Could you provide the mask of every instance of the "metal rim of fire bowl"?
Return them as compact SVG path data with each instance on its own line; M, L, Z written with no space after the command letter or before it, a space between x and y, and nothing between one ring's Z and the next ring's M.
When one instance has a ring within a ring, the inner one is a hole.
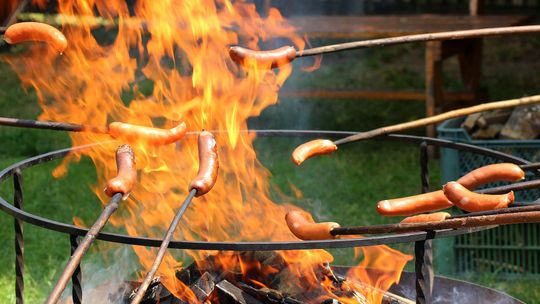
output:
M267 242L216 242L194 241L171 241L169 248L180 249L205 250L240 251L306 250L313 249L347 248L399 243L407 243L431 239L462 235L493 228L489 227L438 230L363 237L351 239L339 239L316 241L289 241ZM375 138L379 139L419 144L424 142L428 145L460 150L480 154L520 165L531 164L527 160L494 150L482 147L440 139L418 136L393 134ZM38 216L15 207L0 196L0 209L6 213L20 220L42 228L72 235L84 236L89 230L69 224ZM17 172L36 165L61 158L70 153L92 148L99 145L108 145L116 141L105 142L75 147L54 151L29 158L14 164L0 171L0 183ZM356 134L358 132L341 131L292 130L243 130L244 133L253 133L261 137L303 137L324 136L333 138ZM124 244L154 247L160 247L161 239L136 236L130 236L123 234L102 232L96 237L100 240ZM200 132L188 132L188 136L193 136ZM227 131L211 131L219 135ZM540 170L535 170L535 174L540 177Z

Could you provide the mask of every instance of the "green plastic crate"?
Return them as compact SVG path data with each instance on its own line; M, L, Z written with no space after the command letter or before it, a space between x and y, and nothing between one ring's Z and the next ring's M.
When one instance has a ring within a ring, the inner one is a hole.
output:
M519 224L517 225L503 226L487 231L442 240L437 243L438 248L436 254L440 260L437 266L440 272L447 274L472 272L479 273L494 273L507 276L518 275L540 275L540 224ZM473 140L461 126L464 118L459 118L446 121L439 125L437 129L439 138L485 147L520 157L533 162L540 161L540 140ZM488 157L472 153L442 148L440 160L442 173L442 183L455 180L466 173L476 168L501 161ZM516 192L516 201L523 202L532 202L540 197L540 191L536 190ZM489 187L505 184L503 183L494 183L484 186Z

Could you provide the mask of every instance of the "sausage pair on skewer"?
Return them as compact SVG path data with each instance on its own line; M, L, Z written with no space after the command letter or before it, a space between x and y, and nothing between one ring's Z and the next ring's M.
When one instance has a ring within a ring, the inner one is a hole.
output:
M449 208L454 205L469 212L488 210L496 208L503 208L513 201L513 192L508 193L501 196L497 195L482 195L474 193L470 191L489 183L499 181L515 182L524 179L525 173L518 165L507 163L499 163L485 166L472 171L457 180L457 183L449 183L441 190L412 196L381 201L377 203L377 210L381 215L390 216L407 216L427 212L436 211Z
M63 34L57 29L47 24L36 22L22 22L20 23L16 23L8 27L5 32L3 37L6 42L10 44L16 44L29 41L45 42L52 47L61 55L67 47L67 40Z

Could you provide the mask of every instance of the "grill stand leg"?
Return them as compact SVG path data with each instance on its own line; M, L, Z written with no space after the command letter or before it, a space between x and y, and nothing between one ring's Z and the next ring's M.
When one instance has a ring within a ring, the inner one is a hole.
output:
M416 284L416 303L431 303L431 299L433 286L434 273L433 272L433 239L433 234L428 231L427 239L423 241L419 241L415 242L415 262ZM421 172L420 176L422 189L422 193L425 193L429 191L429 176L428 163L429 159L428 146L426 142L422 142L420 145L420 166Z
M18 219L14 219L15 243L15 284L16 300L16 304L24 304L24 245L23 226L23 222ZM18 168L13 174L14 192L14 207L17 208L22 209L23 205L22 178L21 172Z
M434 276L432 260L433 258L432 244L433 240L429 239L428 240L415 242L415 262L416 284L416 303L425 304L431 303Z
M72 300L74 304L81 304L82 302L82 285L81 287L82 276L80 264L79 264L77 268L75 270L73 274L71 279L72 281ZM79 239L77 235L70 234L70 238L71 250L71 255L73 255L79 244Z

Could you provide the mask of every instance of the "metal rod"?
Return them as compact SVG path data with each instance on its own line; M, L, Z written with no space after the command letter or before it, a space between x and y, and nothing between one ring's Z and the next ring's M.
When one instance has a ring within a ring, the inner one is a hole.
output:
M334 144L339 145L372 138L396 132L400 132L406 130L414 128L423 127L441 122L446 120L479 112L506 108L510 108L518 106L531 104L540 103L540 95L535 95L529 97L486 103L474 106L446 112L441 114L412 121L379 128L364 132L360 132L335 141Z
M540 202L539 204L524 206L506 208L486 211L477 212L473 212L464 214L454 215L449 218L449 219L460 218L464 218L474 216L480 216L493 215L509 213L515 213L531 211L540 211Z
M24 1L20 1L19 5L17 7L8 17L0 30L0 34L3 34L7 28L8 27L15 23L17 20L18 15L25 9L28 4L29 0L22 0Z
M168 248L168 246L178 225L180 220L197 192L197 189L192 189L189 193L185 200L176 214L171 223L161 244L155 259L150 270L147 274L144 280L140 286L139 286L136 294L130 304L138 304L142 299L161 263Z
M45 303L50 304L55 304L59 299L68 282L71 278L74 272L78 267L82 258L88 249L110 217L117 208L122 198L123 193L116 193L107 204L96 221L85 236L83 240L72 255L64 269L59 279Z
M23 225L23 221L19 219L14 219L15 241L15 282L16 304L24 304L24 242ZM20 169L16 169L13 176L14 194L14 207L22 210L23 204L22 174Z
M415 272L416 280L415 278L416 294L416 303L431 303L431 298L434 278L433 265L433 249L432 238L415 242ZM429 190L429 169L428 165L429 161L428 145L426 141L420 142L420 174L422 189L422 193L427 193Z
M521 26L503 27L479 29L455 31L421 34L408 35L396 37L368 40L359 41L337 44L318 47L296 52L296 57L302 57L311 56L356 49L394 45L409 43L420 42L443 40L453 40L511 34L519 34L540 32L540 25L532 25L530 26Z
M403 223L368 226L346 227L335 228L329 232L333 235L383 234L388 233L396 233L416 231L430 231L443 229L469 228L474 227L525 223L540 223L540 211L526 211L524 212L516 212L479 216L472 216L448 219L441 221L418 223Z
M106 133L108 133L108 128L99 126L92 126L76 124L61 122L51 122L31 120L22 119L5 117L0 117L0 125L18 127L27 128L42 129L46 129L59 131L78 132Z
M519 191L537 188L540 188L540 179L534 179L536 180L527 181L501 186L490 188L485 189L477 190L475 192L483 194L499 194L506 193L510 191Z
M81 283L82 277L81 268L79 263L76 268L71 278L72 284L72 300L73 304L82 304L82 288ZM74 254L79 245L79 237L76 235L70 234L71 255Z
M279 250L299 250L358 247L398 243L408 243L427 238L427 233L422 231L403 234L376 236L368 236L361 238L325 240L319 241L249 242L218 242L196 241L171 241L168 248L195 250L226 250L235 251L256 250L260 251ZM499 161L510 162L521 165L529 163L524 159L498 151L478 146L422 136L390 134L377 139L380 140L419 144L424 141L431 146L444 147L491 157ZM61 233L83 236L87 233L89 229L41 217L34 214L17 208L0 196L0 209L7 214L35 226ZM53 151L23 160L7 167L0 171L0 182L4 181L13 175L16 169L22 170L42 164L52 160L59 159L72 152L82 151L103 145L114 144L114 140ZM333 137L356 134L355 132L347 131L301 130L243 130L240 132L255 134L259 136L280 136L295 137L304 136L316 137L324 136ZM103 232L98 234L97 238L104 241L139 246L160 247L162 239ZM439 238L466 234L487 229L490 227L478 227L453 230L449 229L436 231L435 238ZM226 134L224 130L219 134ZM194 132L193 136L201 132Z

